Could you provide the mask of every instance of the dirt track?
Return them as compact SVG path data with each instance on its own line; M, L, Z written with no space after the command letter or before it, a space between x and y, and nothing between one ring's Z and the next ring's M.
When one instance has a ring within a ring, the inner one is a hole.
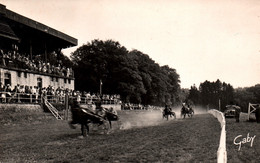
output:
M0 161L3 162L91 162L181 162L216 162L219 139L220 127L216 119L212 116L208 114L195 115L193 118L182 120L183 119L169 120L170 121L162 120L161 113L132 111L130 112L120 112L121 120L121 125L128 124L128 128L123 127L120 131L114 122L114 129L111 134L105 135L97 131L91 130L90 136L86 138L80 139L80 127L75 130L70 129L66 121L58 121L51 117L39 119L39 116L45 116L46 113L38 113L37 121L33 121L33 117L31 117L32 123L18 122L6 125L1 125L0 138L1 136L0 150Z

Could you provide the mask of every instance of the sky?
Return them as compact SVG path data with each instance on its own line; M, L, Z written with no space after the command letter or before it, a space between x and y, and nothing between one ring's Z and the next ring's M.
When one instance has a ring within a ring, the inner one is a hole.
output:
M207 80L212 82L218 79L222 82L230 83L234 88L253 86L260 83L260 0L212 0L208 1L202 0L147 0L143 1L137 0L48 0L41 1L35 0L0 0L0 3L5 5L8 9L58 30L78 39L78 46L72 48L64 49L63 52L68 56L79 47L95 39L104 40L111 39L118 42L129 50L137 49L147 55L161 66L166 65L175 69L180 76L181 84L181 88L189 88L194 84L197 86Z

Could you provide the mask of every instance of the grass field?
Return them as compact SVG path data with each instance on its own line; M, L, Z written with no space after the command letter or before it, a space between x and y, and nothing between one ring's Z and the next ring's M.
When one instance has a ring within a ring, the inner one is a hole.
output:
M228 162L240 163L241 162L252 162L259 163L260 161L260 125L255 122L247 122L247 114L243 113L242 113L240 118L240 122L236 123L234 118L226 118L226 129L227 135L226 133L227 154ZM234 140L237 136L242 135L242 136L237 139L236 142L244 141L243 140L243 138L247 138L248 133L250 138L251 137L256 136L251 147L251 142L247 142L241 145L241 149L238 151L239 146L234 144Z
M219 143L220 130L220 126L217 120L212 116L208 114L200 114L188 119L172 119L168 121L162 119L160 111L119 111L120 123L113 122L113 129L110 134L106 135L100 130L96 130L92 126L89 137L84 138L80 137L80 127L78 126L76 130L70 129L67 121L55 120L52 116L48 116L48 113L27 111L23 112L19 111L7 112L1 111L0 150L0 162L7 162L100 162L217 162L217 151ZM8 117L12 117L12 121L8 121Z

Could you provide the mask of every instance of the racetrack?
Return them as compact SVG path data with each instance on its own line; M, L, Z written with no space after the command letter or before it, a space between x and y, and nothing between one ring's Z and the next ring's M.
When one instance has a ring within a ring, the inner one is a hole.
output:
M196 115L192 118L171 120L167 121L162 119L160 111L120 111L119 113L121 120L120 124L113 123L114 130L108 135L104 135L100 130L96 131L92 129L90 135L86 138L80 138L80 126L76 130L70 129L66 121L58 121L50 116L46 116L46 113L35 113L28 117L28 113L14 113L17 114L27 114L26 119L15 120L11 123L5 124L1 124L0 136L1 140L0 147L0 161L3 162L92 162L183 162L216 162L217 158L217 151L219 143L220 126L215 118L208 114L204 114ZM128 124L128 129L121 126L125 124Z

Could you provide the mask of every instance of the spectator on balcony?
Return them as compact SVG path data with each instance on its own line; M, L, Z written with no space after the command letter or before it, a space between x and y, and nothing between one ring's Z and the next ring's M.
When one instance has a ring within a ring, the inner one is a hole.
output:
M1 65L4 65L5 66L4 53L2 49L0 51L0 61Z
M43 65L41 61L38 61L37 67L39 72L42 72L42 65Z
M47 71L50 75L52 73L51 70L51 66L49 62L48 62L46 66L47 70Z
M43 63L42 70L42 72L46 73L47 71L47 67L45 63Z
M63 66L62 65L61 71L63 76L66 77L67 75L67 71L65 67Z
M55 66L53 65L51 65L50 70L51 68L51 73L54 74L55 74Z
M9 65L9 61L10 59L8 55L9 54L3 53L4 65L4 66L8 66Z
M35 61L36 60L32 60L32 69L33 71L37 71L37 67Z

